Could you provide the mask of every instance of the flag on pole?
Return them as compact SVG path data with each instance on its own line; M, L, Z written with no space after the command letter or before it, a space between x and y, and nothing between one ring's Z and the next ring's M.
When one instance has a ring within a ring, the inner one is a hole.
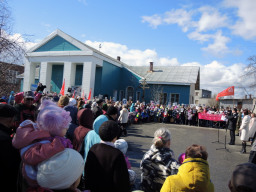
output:
M61 90L60 89L60 94L63 95L64 95L65 87L65 79L64 79Z
M90 87L90 91L88 96L88 100L92 99L91 98L91 91L92 89Z
M75 96L75 89L74 92L72 96L73 99Z
M234 95L234 86L232 86L228 88L217 94L216 99L218 102L219 98L219 97L230 96L230 95Z

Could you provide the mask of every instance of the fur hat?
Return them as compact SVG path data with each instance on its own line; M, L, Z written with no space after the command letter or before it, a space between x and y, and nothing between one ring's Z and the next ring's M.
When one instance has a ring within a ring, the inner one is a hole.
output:
M114 144L116 146L114 147L118 149L124 154L126 154L128 147L128 143L123 139L119 139L117 140L116 140Z
M47 160L42 162L38 165L37 180L38 184L42 187L46 187L46 188L59 190L64 189L68 189L81 175L84 169L84 162L82 156L76 151L72 149L66 148L65 150L59 153L58 153Z
M57 106L52 101L48 100L44 100L41 107L41 110L38 115L37 120L38 128L41 130L45 130L50 132L51 136L56 136L60 135L60 134L64 128L68 128L69 124L71 121L70 112L66 111L63 109Z

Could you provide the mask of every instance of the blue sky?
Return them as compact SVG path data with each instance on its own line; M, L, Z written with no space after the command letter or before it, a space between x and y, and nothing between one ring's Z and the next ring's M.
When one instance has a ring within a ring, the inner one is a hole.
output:
M154 61L154 65L162 65L166 66L175 65L195 65L201 67L201 88L211 89L214 92L218 92L229 86L235 85L244 86L246 80L239 77L248 63L247 58L255 54L256 46L255 42L256 38L256 0L209 0L205 1L199 0L131 0L127 1L113 0L106 1L100 0L9 0L9 6L12 12L13 24L13 32L22 35L29 35L28 47L37 43L58 28L75 38L92 46L98 49L100 43L102 46L101 51L114 57L121 56L122 61L130 65L149 65L149 61ZM237 89L237 93L244 94L242 90Z

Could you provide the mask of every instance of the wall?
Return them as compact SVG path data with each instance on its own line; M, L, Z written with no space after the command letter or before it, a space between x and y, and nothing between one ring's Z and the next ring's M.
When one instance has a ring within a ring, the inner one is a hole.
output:
M103 61L102 73L101 78L101 90L96 93L100 93L102 95L107 95L113 97L113 91L116 90L118 91L120 86L121 72L121 68L114 65L106 61ZM100 77L100 70L99 68L97 72L96 70L96 75L95 80L97 80L97 82L95 84L99 85ZM99 94L93 94L96 96ZM97 87L94 88L98 89ZM97 71L97 68L96 69Z
M254 102L253 99L234 99L234 102L233 99L222 99L224 100L220 100L220 106L225 108L227 107L231 107L232 109L234 105L236 107L238 103L238 102L242 102L242 107L243 109L248 108L246 109L252 110L254 106Z
M180 95L179 100L179 104L189 104L190 86L188 85L160 85L163 91L161 92L166 93L167 93L167 104L170 100L171 102L171 97L170 99L171 94L178 94ZM146 91L145 98L145 102L147 103L151 101L149 100L152 100L151 94L152 90L152 85L149 85L150 89L147 89Z

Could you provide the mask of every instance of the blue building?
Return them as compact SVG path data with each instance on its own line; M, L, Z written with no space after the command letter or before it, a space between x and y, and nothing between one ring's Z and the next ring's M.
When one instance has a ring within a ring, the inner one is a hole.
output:
M24 79L22 83L24 91L30 90L32 85L38 82L38 81L47 86L46 91L59 93L63 82L65 79L65 94L71 88L76 89L79 95L83 93L88 97L90 90L93 97L101 96L114 98L115 100L130 99L134 101L138 100L148 102L152 100L162 103L182 103L187 104L194 103L194 98L195 90L199 89L200 81L200 68L192 66L169 66L164 67L154 66L152 61L148 67L144 66L137 67L128 65L122 62L119 56L115 59L73 38L60 30L56 30L41 42L27 52L25 58L25 66Z

